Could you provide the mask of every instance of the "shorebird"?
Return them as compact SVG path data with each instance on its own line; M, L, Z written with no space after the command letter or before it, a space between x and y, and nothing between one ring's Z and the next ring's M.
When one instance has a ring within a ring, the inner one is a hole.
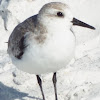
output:
M45 100L45 98L42 87L42 81L40 77L41 74L53 72L53 79L52 77L54 87L55 95L55 100L59 100L57 98L57 91L56 82L57 84L56 72L60 69L66 67L66 66L71 60L74 56L75 46L75 35L73 31L71 29L73 25L76 25L89 28L91 29L95 29L94 27L83 22L78 20L79 19L74 18L72 14L68 5L60 2L50 2L52 3L45 4L41 9L38 14L31 17L27 19L15 27L15 28L10 36L8 43L8 54L10 55L13 64L23 71L36 75L38 84L39 84L40 88L43 98L43 100Z

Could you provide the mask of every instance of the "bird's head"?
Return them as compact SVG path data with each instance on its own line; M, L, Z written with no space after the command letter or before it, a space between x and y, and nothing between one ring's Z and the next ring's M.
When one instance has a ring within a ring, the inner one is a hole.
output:
M55 27L59 28L63 27L64 28L69 28L73 25L75 25L85 27L92 29L96 29L94 27L83 22L73 17L73 16L68 5L60 2L53 2L46 4L42 7L40 11L39 10L38 20L44 24L45 25L49 27L50 26L51 27L52 25L53 28L57 28Z

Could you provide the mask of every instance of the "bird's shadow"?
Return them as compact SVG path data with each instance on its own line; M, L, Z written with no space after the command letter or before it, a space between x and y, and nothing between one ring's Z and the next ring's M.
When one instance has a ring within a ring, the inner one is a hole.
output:
M29 94L21 92L11 87L9 87L0 82L0 100L13 100L17 99L22 100L27 100L23 98L26 97L28 97L28 99L31 98L29 99L38 100L43 100L41 99L36 97L30 96L27 95Z

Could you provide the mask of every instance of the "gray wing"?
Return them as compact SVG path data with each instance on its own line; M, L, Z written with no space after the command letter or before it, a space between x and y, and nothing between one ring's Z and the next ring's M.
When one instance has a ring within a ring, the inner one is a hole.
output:
M11 55L15 56L16 58L21 59L21 58L24 53L25 49L27 46L25 44L25 37L26 39L25 34L27 32L34 32L35 24L36 26L37 15L33 16L27 19L23 22L16 26L11 35L10 36L8 43L8 54Z

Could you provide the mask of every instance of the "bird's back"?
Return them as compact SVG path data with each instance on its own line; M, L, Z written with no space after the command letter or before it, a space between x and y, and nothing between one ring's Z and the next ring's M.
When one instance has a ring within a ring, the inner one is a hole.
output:
M21 59L22 56L26 47L24 40L25 42L25 34L26 32L30 32L30 31L34 33L35 23L36 23L37 15L36 15L34 16L33 16L27 19L23 22L16 26L11 35L10 36L8 43L8 51L9 55L11 55L19 59Z

